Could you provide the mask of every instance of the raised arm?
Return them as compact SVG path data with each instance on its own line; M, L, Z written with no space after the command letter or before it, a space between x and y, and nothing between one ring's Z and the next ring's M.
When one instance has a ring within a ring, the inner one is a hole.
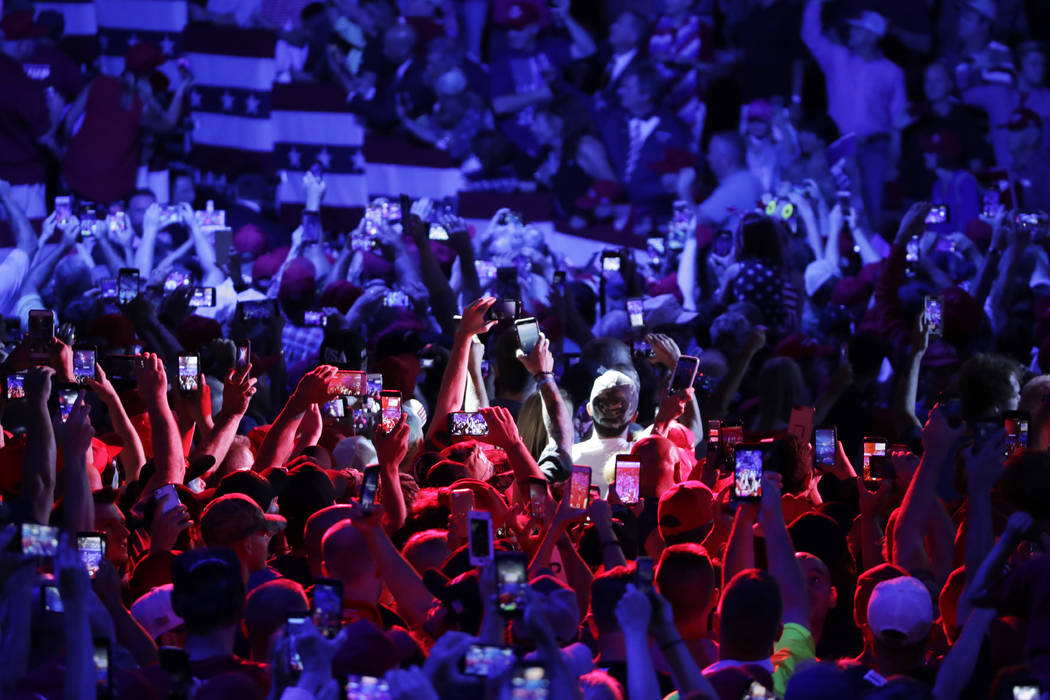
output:
M445 370L427 438L431 440L437 432L445 429L448 413L459 410L462 404L466 384L469 354L473 335L487 331L496 324L496 320L486 320L486 313L497 299L490 297L484 297L475 301L463 311L462 318L456 331L448 363Z
M783 517L781 501L780 474L766 472L762 479L762 498L759 518L765 536L768 567L769 572L777 582L783 601L783 624L794 623L798 624L809 630L811 626L811 612L805 577L795 555L795 550L788 533Z
M322 404L330 400L333 395L328 386L338 370L334 366L322 365L305 374L271 426L259 449L253 469L259 473L271 467L283 465L290 457L294 445L295 433L304 414L311 404Z
M481 410L488 427L488 434L481 439L504 449L513 470L519 493L528 493L528 480L532 478L545 479L535 460L521 439L517 426L510 411L502 407L489 407Z
M572 419L558 387L553 373L554 357L550 350L549 340L541 332L539 342L527 356L520 348L516 351L518 359L534 378L542 400L542 410L545 427L548 435L548 443L555 445L563 457L567 458L566 464L570 463L574 434Z
M82 392L65 421L57 417L54 426L57 442L63 449L64 464L63 477L64 529L72 537L81 531L90 531L94 529L95 513L91 487L87 472L89 467L88 456L95 431L90 423L89 410Z
M142 235L134 256L134 267L138 270L141 277L148 278L154 267L155 246L160 227L160 220L161 210L160 205L153 203L147 209L143 216Z
M379 487L384 514L383 527L388 534L392 534L403 526L407 518L407 509L401 485L399 468L408 452L410 427L403 413L392 431L388 433L384 431L381 425L376 428L373 440L380 468Z
M914 574L921 570L932 571L933 564L924 547L924 538L920 533L926 533L928 518L937 498L936 491L939 475L946 464L954 454L957 443L964 433L965 427L954 428L949 426L941 406L937 404L932 411L922 433L924 453L905 495L893 535L894 562Z
M242 418L246 413L252 397L255 396L257 379L251 376L251 364L250 362L241 369L232 368L225 378L221 410L214 417L214 423L208 437L200 446L200 453L210 455L214 458L216 467L223 462L235 437Z
M411 236L418 250L421 277L430 295L431 304L435 317L444 331L450 333L454 332L454 323L452 318L456 310L456 302L455 295L431 247L429 239L429 225L426 220L432 211L432 205L429 199L424 198L410 205L411 212L403 223L406 232ZM402 211L405 211L405 204L410 201L408 197L402 197Z
M55 496L56 468L56 445L53 427L48 411L47 403L52 391L52 378L56 372L51 367L37 367L29 368L24 381L26 396L26 451L23 459L21 497L29 506L35 522L42 524L48 523Z
M37 251L38 243L31 223L13 196L12 189L10 183L4 180L0 180L0 203L8 215L9 224L15 237L16 248L25 253L31 260ZM47 218L53 220L54 214Z
M993 524L992 491L1004 470L1004 431L999 430L979 450L963 449L967 488L967 515L965 527L965 578L967 587L971 587L981 566L995 545ZM959 602L958 619L965 619L964 612L970 608L968 599L965 595Z
M616 606L615 615L623 632L625 652L627 663L627 696L631 698L657 698L661 696L658 679L649 647L648 629L652 611L648 597L633 584L628 583L624 594Z
M130 482L138 479L139 472L146 461L144 448L138 433L134 428L118 395L101 366L96 364L96 379L85 379L85 385L96 393L108 412L110 423L114 431L121 440L123 447L118 456L125 471L126 479Z
M158 355L151 353L143 353L136 362L136 376L140 395L145 403L151 426L153 455L156 469L143 492L150 493L155 489L169 483L180 484L184 483L185 471L185 460L177 423L170 407L167 395L168 383L163 363Z

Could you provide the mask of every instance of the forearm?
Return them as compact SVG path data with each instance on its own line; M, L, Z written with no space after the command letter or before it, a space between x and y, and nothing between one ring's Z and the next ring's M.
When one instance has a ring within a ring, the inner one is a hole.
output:
M873 514L865 514L861 513L860 518L862 557L862 564L865 571L884 563L882 548L883 533L875 519Z
M125 266L126 260L119 256L108 239L101 236L97 238L98 247L102 254L106 266L109 270L111 276L116 277L119 273L119 269Z
M593 575L590 569L580 555L577 549L568 537L558 539L558 550L561 557L563 570L569 585L574 590L581 615L585 615L589 607L589 596ZM606 563L606 571L610 568Z
M431 306L435 317L443 330L453 334L455 329L453 319L456 312L456 302L455 295L427 239L423 239L416 241L420 256L420 269L422 280L429 293Z
M648 636L644 630L638 630L632 631L624 629L625 652L627 660L627 697L634 698L661 698L658 680L648 642Z
M142 277L148 277L154 267L155 247L158 231L154 226L144 228L142 237L136 250L134 256L134 266Z
M955 546L954 540L955 534L954 525L944 505L936 498L927 518L926 539L932 566L932 573L938 586L943 586L954 568Z
M64 624L66 648L64 676L64 700L96 700L96 688L95 669L93 661L93 643L88 611L80 607L82 603L71 610L67 609L62 617Z
M934 492L937 474L946 456L929 450L924 454L908 488L901 506L901 512L894 530L894 562L907 570L912 571L928 568L930 564L924 548L921 533L925 531L925 519L936 497Z
M180 484L184 483L185 471L185 460L177 423L165 396L146 397L147 411L151 423L152 445L156 470L151 479L145 492L150 493L155 489L169 483Z
M657 639L661 651L669 667L677 689L681 697L689 696L698 693L703 697L718 697L717 693L703 674L685 643L681 642L676 629L672 633L676 639L665 640Z
M54 504L56 473L56 446L53 427L45 405L32 406L29 414L27 424L26 452L23 461L23 475L22 498L27 501L36 523L47 524Z
M542 401L541 407L544 424L549 438L563 453L571 455L574 436L574 430L571 416L559 389L553 379L539 384L539 390Z
M38 255L23 284L23 290L39 290L46 286L48 281L52 277L59 260L66 255L71 246L65 243L61 242L45 250Z
M157 663L158 657L158 650L155 642L123 605L119 603L105 605L112 619L117 639L134 657L136 662L141 666L147 666Z
M872 245L868 236L865 232L857 228L852 229L854 243L858 248L858 252L861 258L862 263L866 265L880 262L882 258Z
M2 642L0 657L0 688L8 693L14 693L16 683L27 675L29 661L29 647L32 634L31 620L33 607L32 583L27 581L24 585L19 585L25 576L24 572L16 571L7 581L3 589L4 597L2 609L3 623L0 627L0 638Z
M462 282L462 302L465 307L481 296L480 280L477 273L473 248L470 243L457 247L460 274Z
M995 539L993 530L991 498L989 493L976 493L974 489L970 489L966 524L964 557L966 590L971 590L982 564L987 558L995 546ZM970 609L968 596L962 596L958 602L959 616Z
M933 692L934 700L955 700L967 686L977 665L979 654L991 621L995 619L997 614L995 609L975 609L964 625L962 632L945 657L938 671Z
M445 429L448 413L459 410L463 399L467 373L467 365L469 357L471 338L457 335L454 342L444 374L433 417L427 438L431 440L437 431Z
M520 439L510 445L500 445L505 451L515 476L515 482L519 489L519 493L527 494L529 479L545 479L544 474L539 468L535 460L522 441Z
M564 16L565 26L571 38L572 43L571 50L573 58L578 60L592 56L595 52L597 47L593 39L587 31L570 15L567 12Z
M692 311L696 309L697 261L697 243L694 237L688 237L679 258L678 273L677 278L679 287L683 295L683 308Z
M376 561L377 569L381 574L397 604L398 611L413 630L421 630L434 599L425 586L419 574L397 549L382 528L373 528L365 531L368 544Z
M796 559L794 547L788 534L779 505L762 522L766 543L766 550L768 570L777 583L783 600L784 623L794 622L809 629L811 624L809 602L805 578L801 567Z
M407 519L407 510L399 476L399 464L381 465L380 472L380 486L382 497L381 501L384 511L383 526L388 534L392 534L401 528Z
M530 578L537 575L539 570L547 567L551 556L560 539L565 533L565 524L556 520L551 526L547 528L529 564L528 571Z
M283 465L292 454L296 431L307 409L306 405L293 394L288 400L275 420L259 448L253 468L254 471L262 472L271 467Z
M238 414L231 414L220 411L215 418L214 424L206 440L201 440L197 453L213 456L216 466L223 462L236 436L239 425L243 416Z
M72 538L79 532L94 530L95 514L91 489L87 474L87 462L86 453L80 450L70 450L63 444L64 461L63 480L63 527Z
M4 197L0 200L8 215L9 225L15 238L16 247L26 253L32 259L37 250L38 246L36 235L31 223L23 210L12 197Z
M915 408L917 397L919 377L924 351L916 350L909 354L906 370L897 382L895 389L894 412L896 419L898 432L902 434L916 428L921 428L922 424L915 413Z
M525 108L551 99L552 95L548 89L542 89L522 94L512 94L495 97L492 101L494 112L499 115L505 115L513 112L517 112Z
M734 518L729 540L727 543L723 563L723 570L722 591L735 575L744 570L755 567L754 548L753 519L742 517L739 508L737 514Z

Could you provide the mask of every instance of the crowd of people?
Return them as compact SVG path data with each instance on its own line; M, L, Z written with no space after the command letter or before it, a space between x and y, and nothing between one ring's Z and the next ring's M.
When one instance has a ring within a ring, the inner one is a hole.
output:
M295 230L277 220L270 173L236 171L227 190L183 162L192 73L145 40L130 47L119 77L67 49L60 15L14 0L0 18L0 212L14 244L0 262L3 359L0 401L0 696L15 698L533 699L970 698L1037 700L1050 691L1050 333L1050 90L1045 85L1050 16L1040 1L605 0L193 1L189 21L275 31L277 80L338 85L366 130L447 151L476 190L549 193L566 231L606 223L639 243L580 258L519 212L502 209L480 227L459 216L456 198L382 198L371 201L354 231L340 234L326 220L327 175L318 163L301 178L307 204ZM167 193L144 188L140 173L161 159L169 172Z

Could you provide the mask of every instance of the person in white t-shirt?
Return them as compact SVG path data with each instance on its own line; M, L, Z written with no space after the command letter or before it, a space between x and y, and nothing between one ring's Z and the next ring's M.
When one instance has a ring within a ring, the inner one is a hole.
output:
M595 380L587 407L588 413L593 417L593 432L590 438L573 446L572 455L574 465L590 466L592 470L592 484L600 489L601 497L605 499L609 485L604 473L605 464L617 454L629 452L631 443L630 427L637 414L639 391L636 381L619 370L608 370Z

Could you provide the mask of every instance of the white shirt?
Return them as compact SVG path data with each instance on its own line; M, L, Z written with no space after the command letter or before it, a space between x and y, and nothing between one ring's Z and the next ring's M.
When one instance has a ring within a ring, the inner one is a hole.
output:
M595 432L588 440L573 445L572 458L574 465L589 466L592 470L592 484L600 489L601 498L606 498L609 485L609 479L605 472L607 465L612 463L616 455L630 452L631 442L627 439L618 437L610 438L601 438Z

